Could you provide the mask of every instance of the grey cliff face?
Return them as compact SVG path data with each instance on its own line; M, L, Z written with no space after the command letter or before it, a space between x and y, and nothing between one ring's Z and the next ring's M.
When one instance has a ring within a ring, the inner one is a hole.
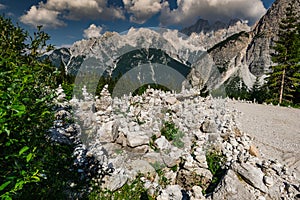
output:
M208 50L209 56L213 59L213 63L218 70L222 78L213 84L209 82L205 84L213 88L219 87L220 83L224 83L228 80L235 76L242 80L248 88L251 88L256 78L259 77L262 81L265 76L270 70L270 66L273 65L271 55L274 51L272 47L277 39L280 22L284 18L286 10L290 1L286 0L277 0L268 11L256 24L251 31L237 33L228 37ZM203 66L199 65L195 65L191 75L191 80L195 80L195 74L201 74L201 69L205 66L205 62ZM296 10L295 11L299 16L300 10L300 1L298 0L295 6ZM201 85L200 82L194 81L192 85Z
M286 9L290 1L288 0L277 0L271 7L265 15L263 16L250 33L253 38L248 47L246 54L246 62L249 67L250 71L256 76L261 76L270 70L268 69L272 64L271 58L271 54L273 51L271 47L277 39L277 36L280 22L285 15ZM296 10L296 13L300 14L300 1L298 0L295 6Z
M247 46L249 44L250 38L249 34L245 32L241 32L239 33L234 35L228 38L224 41L222 42L207 51L212 55L215 64L221 67L225 68L229 67L227 66L231 61L231 60L239 57L241 53Z

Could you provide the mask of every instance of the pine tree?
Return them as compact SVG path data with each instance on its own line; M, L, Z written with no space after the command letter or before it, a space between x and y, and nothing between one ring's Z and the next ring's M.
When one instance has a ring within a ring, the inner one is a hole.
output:
M295 67L294 73L293 76L294 78L299 80L300 78L300 46L300 20L297 25L298 37L298 39L294 42L296 43L297 51L295 51L295 59L296 57L295 63L297 63ZM300 104L300 85L299 81L295 80L296 84L294 85L296 89L295 88L294 99L294 104Z
M299 30L299 24L297 21L297 16L295 12L295 0L293 0L289 5L286 11L286 16L281 22L279 28L278 39L275 43L275 46L272 48L276 51L272 56L272 60L276 65L271 67L272 72L269 74L268 81L268 85L272 95L271 101L278 101L279 104L284 103L282 102L292 103L294 99L294 95L300 82L299 69L300 69L299 62L299 49L300 45Z

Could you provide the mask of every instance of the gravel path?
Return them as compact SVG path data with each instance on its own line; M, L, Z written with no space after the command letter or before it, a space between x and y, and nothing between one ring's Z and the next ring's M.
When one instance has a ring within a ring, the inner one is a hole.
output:
M287 165L291 168L297 170L297 177L300 178L300 109L296 109L284 107L260 105L256 104L251 104L236 102L228 102L229 108L232 108L242 112L237 121L241 130L254 138L254 143L261 152L263 157L270 158L274 158Z

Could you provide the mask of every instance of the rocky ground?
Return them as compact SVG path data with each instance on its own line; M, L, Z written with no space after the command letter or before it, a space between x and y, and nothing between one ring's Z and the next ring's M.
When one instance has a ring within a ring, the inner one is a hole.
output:
M142 181L149 194L160 200L201 199L296 199L300 198L300 182L295 169L297 163L293 161L291 166L283 159L276 159L261 142L282 150L283 156L285 151L292 151L292 158L296 159L297 147L296 132L293 140L280 136L276 138L268 135L269 140L263 135L274 129L278 135L276 126L275 113L270 117L267 112L257 105L243 104L229 100L214 99L210 97L205 98L199 97L199 91L191 90L183 92L179 94L163 92L149 89L141 96L127 96L113 100L105 87L99 98L94 98L83 89L83 99L79 100L74 98L69 102L63 103L62 107L70 105L79 126L71 135L81 139L74 153L76 160L75 164L79 167L78 172L88 175L97 173L92 177L96 185L104 190L116 191L126 184L138 178ZM52 140L68 142L68 130L58 126L57 131L53 130ZM278 140L285 139L295 145L289 145L276 146ZM60 109L57 116L61 118L70 114L68 110ZM286 129L298 131L295 124L286 125ZM60 88L58 99L63 100L62 90ZM264 113L257 117L255 108ZM279 119L279 123L293 123L287 120L283 122ZM269 126L259 124L265 124L271 119ZM290 118L297 117L297 110L295 116L289 115ZM96 162L90 161L94 158ZM245 107L245 111L241 109Z

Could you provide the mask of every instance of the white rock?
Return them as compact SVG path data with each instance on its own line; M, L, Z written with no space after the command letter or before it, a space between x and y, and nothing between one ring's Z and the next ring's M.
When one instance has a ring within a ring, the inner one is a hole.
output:
M113 130L113 126L114 122L112 121L107 123L106 123L101 127L100 128L97 132L97 134L99 138L97 138L101 141L99 142L112 142L114 141L114 137L112 132Z
M236 200L245 199L255 199L255 196L245 187L244 182L241 182L234 171L230 170L228 170L225 176L217 187L212 195L212 200L223 200L225 196L227 200L232 199Z
M175 147L172 147L171 151L167 154L168 153L162 153L161 156L164 162L167 167L172 167L180 163L180 158L182 154L182 150L179 149Z
M139 173L144 174L142 175L147 175L154 176L156 172L155 170L147 161L143 160L134 160L126 165L126 169L130 172L127 173L130 174L131 177L129 178L132 180L134 180Z
M266 200L266 198L262 196L260 196L256 199L259 200Z
M176 181L177 173L176 173L171 170L172 171L169 171L165 172L164 177L166 177L168 180L170 185L172 185L176 183Z
M184 168L190 170L198 167L197 166L197 165L193 158L189 153L185 158Z
M156 140L155 139L155 143L160 150L164 150L169 149L171 148L171 144L170 143L165 137L166 136L162 136Z
M135 147L147 144L149 143L149 139L151 139L141 131L137 132L128 132L126 133L128 146L133 147Z
M143 159L144 160L145 160L152 164L157 163L164 163L163 159L162 158L160 153L154 152L149 152L142 157Z
M233 147L230 143L226 143L226 148L225 146L226 150L231 151L233 150Z
M263 180L266 185L270 187L274 185L274 182L273 177L269 176L264 176Z
M266 193L268 189L267 188L264 184L263 181L264 173L259 169L247 163L243 163L239 165L235 165L234 168L240 176L241 176L252 186L257 189L258 189L263 192Z
M238 143L235 138L231 137L230 136L230 140L229 140L231 145L234 147L237 147L238 145Z
M217 132L217 127L215 121L207 119L202 123L201 127L201 131L205 133L213 133Z
M182 200L182 196L183 198L181 191L181 187L178 185L169 185L165 188L167 189L162 190L162 192L157 198L157 200Z
M114 174L111 176L106 176L104 179L105 183L104 183L103 187L111 191L115 191L119 189L126 183L128 179L126 175L120 174Z
M214 177L213 176L210 170L203 168L195 168L195 169L191 171L195 172L198 176L199 175L206 178L206 179L210 180Z
M192 195L191 200L204 200L205 198L202 193L202 189L203 190L200 186L193 186L192 189Z
M198 161L198 166L204 168L208 168L207 161L206 162L206 157L203 153L202 155L196 155L195 159Z

